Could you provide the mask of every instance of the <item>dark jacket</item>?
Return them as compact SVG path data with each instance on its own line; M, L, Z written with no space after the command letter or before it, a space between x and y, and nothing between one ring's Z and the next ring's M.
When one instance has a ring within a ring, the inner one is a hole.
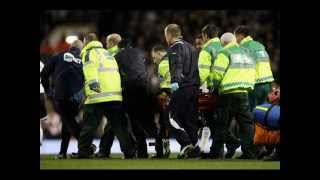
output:
M158 70L158 64L153 63L153 61L149 59L145 61L145 65L147 74L147 80L150 92L152 95L156 95L160 93L160 80L159 78L157 68Z
M198 67L198 54L195 48L189 43L183 40L178 40L171 45L168 50L169 65L171 78L171 83L173 83L177 82L179 85L179 87L194 86L199 86L200 83Z
M83 88L84 84L84 78L82 69L82 65L80 55L80 50L76 48L70 48L70 50L59 54L52 57L47 61L41 73L41 81L45 91L45 93L50 94L54 92L53 98L58 99L56 100L63 99L67 99L77 93ZM71 53L76 59L80 60L80 64L75 62L69 62L65 61L65 56L64 58L65 53ZM53 89L50 88L49 79L51 75L52 77L53 85Z
M145 65L145 60L144 53L139 49L138 48L126 47L126 48L119 50L121 51L114 56L118 64L120 70L121 78L122 76L122 81L125 85L140 82L146 82L147 75Z

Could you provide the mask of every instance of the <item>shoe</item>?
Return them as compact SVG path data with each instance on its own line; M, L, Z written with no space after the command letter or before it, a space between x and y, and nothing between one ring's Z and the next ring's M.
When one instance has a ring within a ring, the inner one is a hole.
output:
M95 144L91 144L90 148L89 152L90 150L90 154L94 154L97 148Z
M269 156L265 156L263 159L263 161L280 161L280 157L275 153L273 153L273 154Z
M165 158L169 158L171 152L170 149L170 143L169 139L164 139L162 140L163 146L163 150L164 154L163 157Z
M75 159L79 159L94 158L95 156L95 152L97 148L96 145L92 144L91 144L89 148L89 153L81 153L83 154L76 153L72 153L70 156L70 158Z
M209 153L205 153L203 151L200 155L200 158L203 159L209 159Z
M149 158L149 155L147 154L138 154L137 157L138 158L144 159Z
M257 159L260 160L264 158L266 156L270 156L273 152L273 150L269 150L265 148L267 147L264 147L260 148L256 154L257 154Z
M236 151L240 146L240 142L238 142L234 144L233 143L231 147L227 148L227 153L225 155L226 160L227 159L231 159L234 155Z
M95 157L93 156L95 155L91 154L92 155L86 154L72 153L70 156L71 159L91 159Z
M192 146L194 145L190 144L182 148L181 152L178 154L177 159L184 159L188 158L188 153L189 155L190 151L192 151L194 147Z
M242 154L242 155L237 157L236 159L256 159L256 157L255 156L246 154Z
M201 151L199 146L194 147L191 151L189 151L187 159L188 158L194 158L201 157Z
M215 154L209 153L208 155L208 159L224 159L224 158L223 154Z
M56 158L54 159L67 159L67 155L63 153L61 155L60 153L54 157Z
M136 158L135 154L131 154L133 155L126 155L122 156L121 160L122 159L135 159Z
M95 157L98 158L110 158L110 155L106 153L101 153L99 152L95 154Z
M154 155L153 155L149 158L154 159L161 159L165 157L162 155L156 154Z

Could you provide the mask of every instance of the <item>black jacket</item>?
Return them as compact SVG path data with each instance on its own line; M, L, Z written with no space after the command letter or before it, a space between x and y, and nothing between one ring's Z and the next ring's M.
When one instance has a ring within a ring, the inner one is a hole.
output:
M183 40L179 40L175 42L168 48L169 67L170 69L171 79L171 83L173 83L177 82L179 85L179 87L194 86L199 86L200 82L198 67L198 54L195 48L189 43Z
M70 50L59 54L52 57L47 61L41 73L40 72L41 78L41 82L44 88L46 94L51 94L54 90L54 99L65 99L69 98L73 95L78 92L83 88L84 84L84 77L82 69L82 63L79 64L75 62L68 62L64 60L64 53L70 53L76 58L80 59L80 50L76 48L71 48ZM53 90L50 86L49 79L51 75L52 76L53 86Z
M118 64L120 71L123 83L129 83L129 84L133 83L137 83L137 81L141 81L145 82L147 77L147 75L145 65L145 60L144 53L139 49L137 48L127 47L125 48L120 50L115 56L115 58Z

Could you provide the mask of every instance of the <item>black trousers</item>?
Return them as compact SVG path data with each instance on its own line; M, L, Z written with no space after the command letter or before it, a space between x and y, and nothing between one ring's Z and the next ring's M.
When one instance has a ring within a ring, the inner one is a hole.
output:
M146 138L146 134L156 139L156 152L161 153L162 149L162 145L161 136L158 132L158 130L154 121L154 114L152 108L152 97L148 90L146 81L140 80L131 83L127 82L123 90L123 103L125 111L128 116L131 131L130 132L131 138L135 143L136 152L138 157L148 157ZM103 154L110 154L110 150L114 139L114 135L111 128L106 125L105 132L101 139L99 147L100 151L99 152Z
M124 96L125 108L130 120L132 124L132 131L136 139L137 151L137 157L147 157L148 155L147 151L146 134L156 139L156 149L157 153L161 153L158 151L163 149L158 142L161 142L161 136L157 133L158 129L154 120L153 102L152 95L148 89L147 82L142 80L134 83L128 83L123 92Z
M112 147L115 136L115 135L110 122L108 122L104 129L104 132L100 140L99 149L99 153L109 156L111 152L111 147ZM132 132L132 128L131 123L127 117L126 116L127 125L128 123L128 128L130 136L131 139L132 137L132 142L136 142L135 136L134 136Z
M168 111L160 113L160 129L157 128L154 122L153 114L144 106L139 105L131 106L126 108L130 115L128 115L128 123L130 127L130 134L132 138L136 145L137 157L148 157L146 138L146 132L150 136L155 138L156 142L155 149L158 154L163 154L162 142L162 138L169 138L168 129ZM99 153L107 155L110 155L111 149L113 143L114 137L114 133L109 122L104 129L104 133L101 139L99 146Z
M223 148L223 144L228 141L229 136L228 136L230 124L233 116L236 119L239 125L241 144L241 148L244 153L250 156L253 156L253 122L249 108L248 95L247 93L231 93L229 94L225 94L220 96L220 100L217 109L218 116L215 124L216 126L214 133L214 137L211 152L215 155L219 156L221 153L221 149Z
M81 131L80 136L78 143L79 155L83 155L85 156L90 155L90 146L93 140L96 131L104 114L106 116L115 134L119 140L121 149L125 156L132 156L135 152L134 148L134 144L130 136L127 122L125 118L124 113L121 102L117 101L113 101L111 102L107 102L92 104L86 104L84 107L84 118L83 127Z
M227 149L231 149L234 145L239 143L237 131L236 123L232 122L230 125L229 129L227 132L225 140L226 147ZM213 111L209 112L204 112L203 114L207 124L209 126L211 133L211 135L212 139L214 139L214 133L216 129L216 124L218 120L217 114L218 114L215 109ZM222 147L220 151L220 156L223 156L224 152L224 148ZM210 153L213 153L213 140L212 143L210 149Z
M104 132L102 136L101 137L99 147L99 153L104 154L109 156L111 152L111 148L115 137L115 135L111 127L111 124L108 122L104 129Z
M47 113L46 111L45 102L45 97L44 93L40 93L40 119L45 117Z
M169 133L170 135L169 127L170 129L169 114L169 108L166 108L164 111L160 112L160 118L159 122L160 126L159 132L158 132L162 138L169 139Z
M60 149L60 154L66 154L69 144L72 135L73 136L78 140L79 138L81 128L79 124L77 122L75 118L79 112L79 104L66 99L67 100L55 100L55 108L57 112L60 116L62 124L61 139L62 139Z
M198 121L198 91L199 91L197 86L192 86L188 87L183 87L172 93L169 106L171 119L170 122L172 132L178 142L182 148L187 145L191 144L195 145L198 141L198 137L197 132L199 127L198 126L199 122Z

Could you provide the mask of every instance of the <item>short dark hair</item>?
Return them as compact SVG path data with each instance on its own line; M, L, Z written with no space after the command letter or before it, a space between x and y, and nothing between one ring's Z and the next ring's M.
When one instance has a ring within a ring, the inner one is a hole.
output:
M166 51L166 49L163 45L159 44L157 44L153 46L152 51L156 52L159 51Z
M179 25L177 24L170 24L166 26L166 30L168 34L169 33L174 37L179 37L177 38L181 37L181 29Z
M209 38L213 38L218 36L219 31L218 27L214 24L210 23L212 24L208 24L202 28L201 32L204 34L206 34Z
M86 42L90 42L93 41L98 40L97 35L94 33L89 33L85 35L84 38L86 41Z
M241 34L245 36L253 35L252 34L252 33L249 27L245 25L240 25L234 30L234 34Z

